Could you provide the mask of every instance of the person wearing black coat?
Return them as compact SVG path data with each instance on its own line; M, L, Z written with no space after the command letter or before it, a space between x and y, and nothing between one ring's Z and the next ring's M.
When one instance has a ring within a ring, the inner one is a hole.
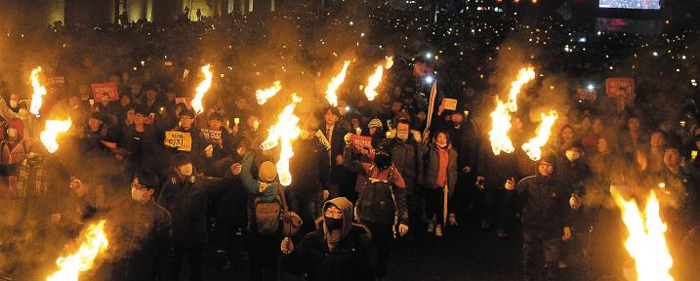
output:
M158 178L155 173L147 171L138 171L131 185L131 200L124 205L124 216L119 217L120 221L111 221L116 227L116 236L121 238L116 240L120 244L117 248L119 258L110 268L111 274L109 274L110 280L153 280L158 281L171 280L173 252L173 243L172 222L170 213L151 199L159 185Z
M568 205L569 195L567 188L553 176L556 161L555 156L545 156L539 161L536 175L527 177L519 181L516 185L512 179L507 181L506 189L511 192L515 190L523 202L522 220L523 230L523 268L524 280L535 280L538 271L535 266L539 254L544 253L545 268L547 280L558 280L558 263L560 256L561 240L567 241L571 238L570 213Z
M180 269L183 258L187 255L191 268L191 280L201 280L201 270L203 255L203 247L207 240L207 219L206 215L207 199L210 194L220 192L230 185L230 177L224 178L199 177L194 175L192 162L187 154L180 153L172 157L171 162L172 173L170 178L165 181L158 197L157 203L165 208L171 213L173 220L174 260L173 261L173 280L179 280ZM231 168L231 173L236 168L235 163Z
M346 170L343 166L343 161L344 137L347 132L338 121L341 116L337 108L329 108L325 113L324 117L325 121L320 130L324 135L330 144L330 149L327 150L321 160L321 169L320 176L325 189L329 190L331 198L339 197L345 195L349 195L348 193L353 192L352 187L347 182L347 174Z
M301 241L295 246L288 238L284 239L281 244L281 249L284 254L283 261L288 270L295 274L306 275L306 280L317 281L329 281L344 280L351 281L374 280L373 272L368 249L371 238L371 233L366 227L360 224L353 223L353 204L343 197L339 197L326 202L323 208L323 215L319 222L318 229L305 235Z

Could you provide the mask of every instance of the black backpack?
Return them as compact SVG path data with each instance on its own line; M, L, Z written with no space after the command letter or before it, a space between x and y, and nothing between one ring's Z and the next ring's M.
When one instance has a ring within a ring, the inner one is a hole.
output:
M358 200L358 213L360 218L373 223L390 224L395 224L398 220L398 209L390 177L389 180L382 180L371 178L370 176L373 172L375 168L373 165L369 170L367 179Z

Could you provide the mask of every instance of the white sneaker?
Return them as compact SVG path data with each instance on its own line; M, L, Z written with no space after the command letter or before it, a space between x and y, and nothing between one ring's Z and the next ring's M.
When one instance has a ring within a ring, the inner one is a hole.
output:
M427 231L429 233L433 233L435 229L435 222L431 220L428 222L428 226Z
M442 237L443 235L442 229L441 225L438 224L435 228L435 235L438 237Z

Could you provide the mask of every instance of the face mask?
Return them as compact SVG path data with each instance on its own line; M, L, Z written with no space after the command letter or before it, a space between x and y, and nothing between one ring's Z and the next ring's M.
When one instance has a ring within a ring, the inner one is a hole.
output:
M343 224L343 219L336 219L325 217L325 223L328 230L334 230L342 228Z
M397 132L397 138L401 140L407 140L409 135L408 132Z
M9 103L11 108L16 108L18 106L18 102L14 100L10 100L10 102Z
M437 146L444 149L445 148L447 147L447 143L443 143L441 144L442 143L437 143Z
M179 167L179 170L182 175L187 176L191 176L193 172L193 167L191 163Z
M147 192L140 189L134 188L132 188L131 191L131 195L133 200L140 203L143 202L145 202L148 198L148 194Z
M11 138L13 138L17 137L18 133L17 129L13 128L9 128L7 131L7 135Z
M566 151L565 154L566 158L570 161L573 161L581 157L579 152L571 151Z

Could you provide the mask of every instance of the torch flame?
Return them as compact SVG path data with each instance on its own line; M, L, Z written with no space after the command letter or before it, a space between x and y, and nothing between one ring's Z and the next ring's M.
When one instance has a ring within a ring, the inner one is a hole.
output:
M517 79L511 83L511 87L508 98L508 104L510 112L515 112L518 110L517 103L517 97L520 92L522 87L531 80L535 79L536 75L533 67L521 68L517 76Z
M344 81L346 77L347 71L351 61L345 61L342 69L340 73L334 77L328 85L326 92L326 96L325 96L328 101L330 105L334 106L334 107L338 105L338 101L336 93L337 90Z
M30 113L35 114L33 115L39 116L41 106L43 102L43 98L47 93L46 88L40 84L39 77L40 72L42 71L42 67L38 67L31 72L31 82L33 89L32 100L30 106Z
M389 56L386 61L385 64L384 68L386 69L390 69L393 65L394 64L393 57L394 56Z
M99 253L104 252L107 248L109 243L104 230L106 220L101 220L99 223L90 225L85 234L85 240L80 246L77 252L66 257L59 257L56 262L59 268L60 269L45 280L49 281L69 281L73 280L77 281L80 273L88 270L92 268L95 259Z
M270 127L268 137L260 146L262 150L269 150L281 144L281 148L280 157L276 165L277 170L280 182L283 186L288 186L291 184L292 178L289 168L289 160L294 154L292 146L293 141L299 137L301 131L297 124L300 120L293 112L297 104L303 100L295 94L293 94L291 103L285 107L281 114L278 117L278 123Z
M501 151L508 153L513 153L514 148L512 143L508 136L508 132L512 126L510 112L507 105L497 98L497 107L490 115L492 119L492 129L489 133L492 150L495 155L499 155Z
M205 79L200 83L196 89L196 93L195 97L191 100L191 105L197 114L202 113L204 110L202 104L202 100L204 96L211 86L212 84L213 74L211 71L211 64L208 64L202 67L202 72L204 73Z
M384 69L390 69L393 65L393 55L387 58L384 66L381 65L377 66L373 74L369 78L367 85L364 89L365 94L368 100L371 101L375 99L378 94L375 89L382 83Z
M255 96L259 105L263 105L268 99L273 97L274 96L280 91L282 87L281 85L281 81L275 81L273 86L269 88L256 90Z
M492 119L492 128L489 133L492 150L495 155L499 155L501 151L508 153L512 153L514 150L512 143L508 136L508 133L513 124L510 123L511 117L510 113L517 111L517 95L520 93L521 89L526 83L535 78L534 68L530 67L525 67L520 70L515 81L512 82L507 102L503 103L500 99L497 99L497 107L490 115Z
M552 128L558 116L556 110L552 110L547 114L541 113L542 121L537 130L537 136L532 139L527 143L523 144L522 148L530 158L534 161L538 161L541 157L541 147L546 144L550 136Z
M611 193L616 203L621 209L623 221L627 228L629 235L625 243L625 247L630 255L635 261L637 276L637 281L673 281L674 279L669 272L673 264L673 260L670 254L665 238L665 233L667 230L667 225L661 220L659 202L654 191L652 191L647 201L645 210L641 213L635 200L626 201L613 187Z
M56 139L58 134L66 133L70 128L72 124L71 118L67 120L46 120L45 130L40 133L40 140L44 146L45 146L49 153L53 153L57 151L59 147Z

